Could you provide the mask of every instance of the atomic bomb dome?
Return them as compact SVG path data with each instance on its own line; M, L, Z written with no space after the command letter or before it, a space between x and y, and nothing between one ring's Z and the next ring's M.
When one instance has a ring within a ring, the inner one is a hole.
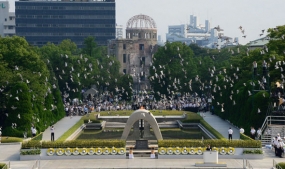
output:
M136 15L129 19L126 26L127 29L156 29L156 24L154 20L150 17L149 16L140 14L141 15Z
M157 29L155 21L149 16L140 14L134 16L129 19L126 25L126 38L122 38L116 39L109 41L108 50L108 54L111 56L115 56L119 61L121 65L120 70L121 73L129 75L133 77L133 86L137 94L142 90L150 90L150 85L148 77L150 76L149 72L153 54L157 51Z

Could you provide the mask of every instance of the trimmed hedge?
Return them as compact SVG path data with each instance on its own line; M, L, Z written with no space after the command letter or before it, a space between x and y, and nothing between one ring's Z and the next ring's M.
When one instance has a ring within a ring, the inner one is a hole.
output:
M41 150L37 148L37 149L22 150L20 151L20 155L37 155L41 154Z
M244 134L240 133L240 139L243 140L255 140L250 137Z
M203 141L199 140L186 140L180 139L182 140L159 140L158 142L158 146L161 147L204 147L208 145L211 145L211 147L226 147L245 148L261 148L262 146L261 142L257 140L249 141L251 140L235 140L229 141L225 139L215 140L208 140L208 139Z
M24 140L21 138L15 137L11 137L1 136L1 143L8 143L17 142L21 142Z
M263 153L262 149L253 149L249 150L245 149L244 151L243 149L243 154L263 154Z
M31 139L34 140L42 140L43 133L42 132L33 138Z
M283 169L285 169L285 162L282 162L277 164Z
M0 163L0 169L8 169L7 164L3 163Z
M23 142L22 145L22 149L39 148L81 148L100 147L110 147L108 148L115 147L124 147L126 146L126 142L122 140L73 140L71 141L53 141L55 142L49 141L45 141L39 142L41 141L35 141Z

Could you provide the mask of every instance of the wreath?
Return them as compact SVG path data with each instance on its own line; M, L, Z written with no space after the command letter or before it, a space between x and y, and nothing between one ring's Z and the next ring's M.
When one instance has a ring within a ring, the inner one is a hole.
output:
M47 148L47 155L50 156L54 155L55 151L53 148L49 148L48 150Z
M95 153L95 149L93 148L88 149L88 152L86 152L90 155L93 155Z
M116 155L118 151L117 150L115 147L112 147L111 152L112 155Z
M233 147L229 147L227 152L229 155L233 155L235 153L235 149Z
M70 148L66 148L65 153L65 155L70 156L72 153L72 149Z
M167 153L168 155L172 155L173 153L173 148L169 147L168 149L167 147Z
M88 152L89 151L85 148L82 148L80 151L81 156L82 155L86 155Z
M73 155L79 155L80 151L80 149L78 148L74 148L72 152Z
M190 148L189 150L189 154L194 155L196 152L197 151L193 148Z
M221 155L225 155L227 153L226 148L222 147L221 147L219 151Z
M197 151L196 153L199 155L202 155L203 153L203 149L200 147L199 148L198 146Z
M97 148L96 151L96 155L101 155L103 153L102 148Z
M59 156L63 155L65 151L63 150L65 149L59 148L56 150L56 154Z
M106 146L103 150L103 154L106 155L110 154L110 149L107 147Z
M164 147L160 147L162 148L159 148L158 152L161 156L162 155L166 154L166 149Z
M189 150L187 149L189 148L183 147L181 151L182 154L184 155L188 154Z
M119 147L118 154L122 155L126 153L126 149L124 148L120 148Z
M220 150L216 147L214 147L213 146L212 151L218 151Z
M178 155L181 154L181 148L177 147L174 149L174 154Z

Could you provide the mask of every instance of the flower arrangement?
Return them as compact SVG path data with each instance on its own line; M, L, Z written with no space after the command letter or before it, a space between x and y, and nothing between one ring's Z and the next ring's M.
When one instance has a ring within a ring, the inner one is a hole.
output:
M166 149L163 147L162 147L158 149L158 153L162 155L166 154Z
M72 153L73 152L71 148L66 148L65 153L65 155L70 156Z
M55 151L53 148L49 148L47 151L47 155L50 156L54 155Z
M225 155L227 153L227 149L225 147L221 147L219 150L219 152L221 155Z
M60 148L59 147L56 151L56 154L59 156L63 155L65 151L64 149Z

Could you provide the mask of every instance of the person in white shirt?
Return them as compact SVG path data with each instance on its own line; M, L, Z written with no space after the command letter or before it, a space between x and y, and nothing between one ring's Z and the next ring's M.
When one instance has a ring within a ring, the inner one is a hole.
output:
M232 139L233 129L232 131L231 126L228 131L228 136L230 142Z
M244 132L244 130L241 126L240 131L240 133L243 134Z
M250 138L255 139L256 130L252 127L251 128L251 132L250 130L251 136L252 137Z
M272 144L274 148L275 154L276 157L277 155L278 147L277 149L278 141L277 136L274 138L273 139Z
M37 132L35 128L36 127L32 127L32 136L35 137L36 136L36 132Z
M284 148L284 143L280 140L282 139L278 140L277 147L277 156L281 157L282 159L282 154L284 150L283 146Z
M50 131L51 129L51 141L54 141L54 126L51 126Z

